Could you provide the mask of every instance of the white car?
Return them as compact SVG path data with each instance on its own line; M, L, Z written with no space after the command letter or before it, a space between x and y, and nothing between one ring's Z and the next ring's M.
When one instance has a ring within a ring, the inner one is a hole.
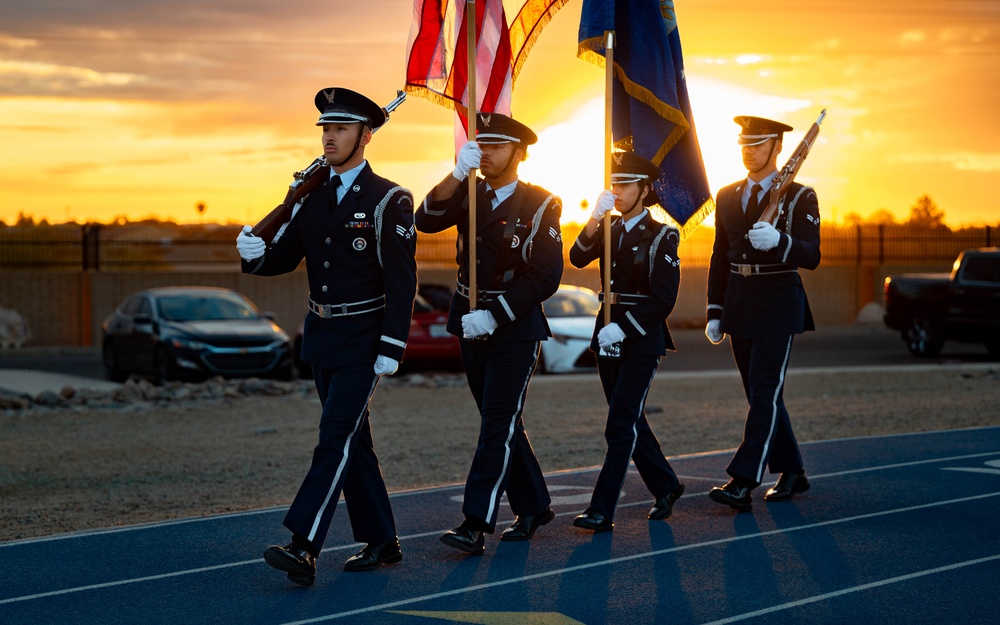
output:
M565 285L561 285L555 294L543 303L543 308L553 336L541 343L541 351L538 364L538 372L545 373L592 372L596 370L596 356L589 348L600 306L597 294L589 288Z

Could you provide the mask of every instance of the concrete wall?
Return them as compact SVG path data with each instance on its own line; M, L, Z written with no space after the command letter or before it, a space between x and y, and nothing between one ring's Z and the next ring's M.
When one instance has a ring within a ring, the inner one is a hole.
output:
M31 345L95 345L100 343L102 322L126 296L137 290L156 286L187 285L227 287L244 293L263 310L273 312L277 323L290 334L294 333L306 312L307 283L305 271L277 277L257 277L234 272L5 272L0 275L0 306L15 310L25 318L32 333ZM950 265L861 267L831 265L813 272L803 271L802 275L817 326L852 324L864 304L882 301L882 285L886 275L919 271L950 271ZM699 327L704 324L707 267L685 266L682 270L681 291L670 321L672 327ZM599 290L600 279L595 269L582 270L567 267L562 282ZM454 285L456 271L452 268L422 268L418 277L422 282Z

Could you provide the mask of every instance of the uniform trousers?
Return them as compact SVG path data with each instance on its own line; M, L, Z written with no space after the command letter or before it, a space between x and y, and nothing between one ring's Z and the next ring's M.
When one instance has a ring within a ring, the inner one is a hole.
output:
M610 521L613 517L631 459L645 485L656 499L666 496L679 486L679 480L663 454L659 443L649 426L644 411L645 401L659 361L659 355L625 357L618 359L598 358L598 370L609 409L605 433L607 448L606 456L591 499L590 507Z
M396 536L394 521L386 488L375 451L370 427L368 406L379 379L370 364L331 369L317 369L314 374L315 383L323 407L319 430L319 444L315 447L311 466L284 520L284 525L295 534L296 544L304 539L311 547L315 556L322 548L340 496L343 491L355 540L361 543L382 543Z
M522 415L528 384L536 364L539 348L539 341L513 341L495 342L487 340L462 340L461 351L467 379L481 416L481 427L477 446L465 487L463 509L466 519L479 530L491 533L495 530L500 500L506 491L513 514L520 516L534 516L549 508L551 501L539 464L534 454L523 425Z
M730 337L735 361L740 372L749 406L742 442L727 468L727 473L732 477L750 481L757 485L762 482L765 465L773 473L802 471L802 460L783 399L784 383L794 334L765 336L750 339Z

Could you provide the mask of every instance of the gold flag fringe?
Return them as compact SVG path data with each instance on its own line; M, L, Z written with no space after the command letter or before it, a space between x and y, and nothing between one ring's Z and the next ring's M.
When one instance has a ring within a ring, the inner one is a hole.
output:
M548 7L545 10L535 23L520 50L517 57L514 61L511 77L511 89L513 90L514 84L522 68L526 61L530 51L541 34L542 30L546 27L557 11L563 7L569 0L557 0Z

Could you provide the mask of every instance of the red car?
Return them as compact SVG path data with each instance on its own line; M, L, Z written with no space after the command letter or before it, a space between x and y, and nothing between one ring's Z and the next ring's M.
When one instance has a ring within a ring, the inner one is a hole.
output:
M451 300L451 290L438 284L421 286L415 298L413 314L411 320L409 337L403 363L408 368L438 366L449 368L461 367L460 343L458 337L447 333L448 308Z
M426 369L431 368L462 369L459 338L449 334L446 329L449 308L453 290L445 285L429 284L419 286L415 300L409 336L402 366L408 369L417 368ZM303 332L301 323L295 336L293 349L297 368L301 378L312 378L311 366L300 359Z

